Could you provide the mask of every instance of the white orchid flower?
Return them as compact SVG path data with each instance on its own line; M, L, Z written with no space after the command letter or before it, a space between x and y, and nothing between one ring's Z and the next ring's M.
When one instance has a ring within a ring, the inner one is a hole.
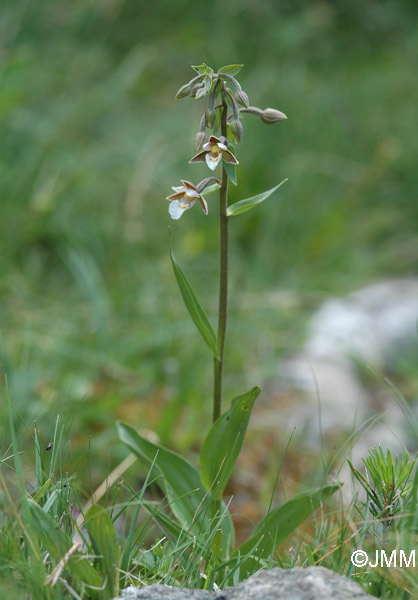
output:
M190 209L198 200L205 214L208 214L208 209L206 201L202 195L199 192L194 184L185 180L181 180L183 185L176 187L172 187L175 193L167 197L170 202L169 209L169 213L172 219L178 220L186 210Z
M210 136L209 141L202 146L202 151L191 158L190 163L205 161L210 169L213 171L222 160L228 163L235 164L239 164L235 156L228 150L226 145L221 140L215 136Z

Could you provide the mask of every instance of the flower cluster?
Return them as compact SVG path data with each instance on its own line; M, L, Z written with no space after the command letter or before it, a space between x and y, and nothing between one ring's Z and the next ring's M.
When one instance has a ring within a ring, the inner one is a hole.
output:
M207 109L201 119L200 128L195 138L195 155L190 159L190 163L205 162L212 172L220 164L224 163L226 172L225 176L232 177L229 168L239 164L237 159L228 147L227 135L234 141L239 142L244 134L241 119L243 113L256 115L261 118L263 123L270 125L287 118L285 114L275 109L269 108L263 110L250 105L248 95L242 90L241 86L234 76L239 72L243 65L230 65L223 67L216 73L206 64L192 67L198 74L178 90L176 98L189 96L196 99L207 97L208 101ZM180 218L184 212L199 202L205 214L209 214L206 201L202 194L205 185L201 182L197 185L181 179L183 186L173 187L174 193L166 198L170 201L169 212L170 216L176 220ZM223 134L219 137L212 134L207 139L207 129L217 130L220 126L222 120L223 124L221 130ZM216 104L218 96L221 103Z
M181 180L183 185L176 187L172 187L175 193L170 195L166 199L170 202L169 209L169 213L172 219L178 220L186 210L190 209L198 200L205 214L208 214L208 207L205 199L201 192L213 178L208 178L197 185L185 180ZM210 136L209 141L203 145L203 150L191 158L190 163L199 162L206 162L209 168L213 171L222 160L233 165L238 165L238 160L227 148L226 144L220 139L215 136ZM216 180L219 186L219 180Z

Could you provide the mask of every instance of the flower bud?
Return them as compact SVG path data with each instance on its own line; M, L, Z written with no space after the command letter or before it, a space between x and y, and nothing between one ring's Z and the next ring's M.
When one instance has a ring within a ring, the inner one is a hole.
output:
M178 99L185 97L189 95L191 91L193 86L191 82L189 82L180 87L180 88L176 94L175 98Z
M196 100L197 100L203 97L207 94L207 86L203 84L203 85L199 87L196 91L195 96Z
M199 83L195 85L194 85L191 90L190 95L192 97L196 97L196 93L204 87L202 84L203 83Z
M247 94L241 88L236 94L235 96L238 103L246 108L250 107L249 106L249 98Z
M261 115L260 116L262 121L266 124L270 125L282 120L287 119L286 115L280 111L272 108L265 108L267 109L263 110Z
M176 99L182 98L187 96L192 93L198 85L198 81L200 86L203 78L203 75L198 75L182 86L181 86L176 95Z
M215 120L215 112L213 109L209 108L208 108L205 114L206 124L207 127L211 129L213 128Z
M233 135L238 142L242 140L241 139L243 134L243 126L239 119L232 119L229 125L230 125L230 130Z
M198 131L195 137L194 144L194 151L197 152L201 149L203 145L206 141L206 135L205 131Z

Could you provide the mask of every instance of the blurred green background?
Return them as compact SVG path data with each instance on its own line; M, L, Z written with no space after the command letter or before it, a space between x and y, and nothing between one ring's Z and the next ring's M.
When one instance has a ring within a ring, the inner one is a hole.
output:
M36 419L45 444L53 438L57 414L65 430L67 464L94 487L127 452L115 439L114 419L121 418L137 426L154 429L164 443L181 450L197 448L211 411L212 359L185 310L168 259L168 228L171 224L175 254L213 318L217 302L217 213L214 196L209 197L209 217L195 208L177 222L170 221L165 198L182 177L195 181L207 175L204 165L188 165L204 102L173 99L178 88L194 75L189 65L205 62L216 69L225 63L245 63L239 78L253 105L281 109L289 119L271 128L247 114L244 121L244 137L236 152L240 161L238 187L231 190L232 202L263 191L288 176L289 180L266 204L231 221L231 297L225 389L226 398L275 379L280 357L299 347L308 315L329 295L343 293L383 277L415 274L418 266L417 137L418 5L414 0L276 0L213 0L209 3L186 0L70 0L4 1L0 12L0 343L0 362L22 448L32 448L31 431ZM1 456L10 454L6 401L0 406Z

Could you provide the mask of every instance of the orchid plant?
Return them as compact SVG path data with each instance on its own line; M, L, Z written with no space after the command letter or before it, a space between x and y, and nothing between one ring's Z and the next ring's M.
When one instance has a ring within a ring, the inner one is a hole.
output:
M130 425L118 423L119 437L130 449L158 478L158 483L167 501L170 512L155 509L151 504L143 503L174 545L193 536L193 546L200 557L209 546L210 551L205 560L205 586L227 581L238 570L241 578L249 575L272 559L276 547L325 499L339 488L334 484L303 493L272 510L271 504L265 517L256 526L248 539L236 549L234 543L234 524L229 510L223 501L224 490L241 449L252 409L262 389L257 385L245 393L234 398L226 411L222 413L222 386L228 306L228 232L230 218L252 209L272 195L286 180L272 188L255 196L230 204L228 200L228 184L237 185L236 171L239 162L236 156L235 144L241 142L243 135L242 118L248 114L259 117L263 123L270 125L286 120L286 114L273 108L263 109L250 105L248 96L236 78L243 65L237 64L225 66L215 71L205 64L192 67L198 74L179 89L175 98L187 97L207 101L195 139L195 153L189 161L194 164L202 162L213 174L218 168L219 178L214 175L204 178L196 184L184 179L167 198L171 218L177 220L198 202L206 216L209 210L206 196L218 190L220 256L217 334L188 280L174 256L170 243L171 262L183 299L191 317L213 356L214 366L213 401L213 424L203 442L199 460L200 470L179 455L143 437Z

